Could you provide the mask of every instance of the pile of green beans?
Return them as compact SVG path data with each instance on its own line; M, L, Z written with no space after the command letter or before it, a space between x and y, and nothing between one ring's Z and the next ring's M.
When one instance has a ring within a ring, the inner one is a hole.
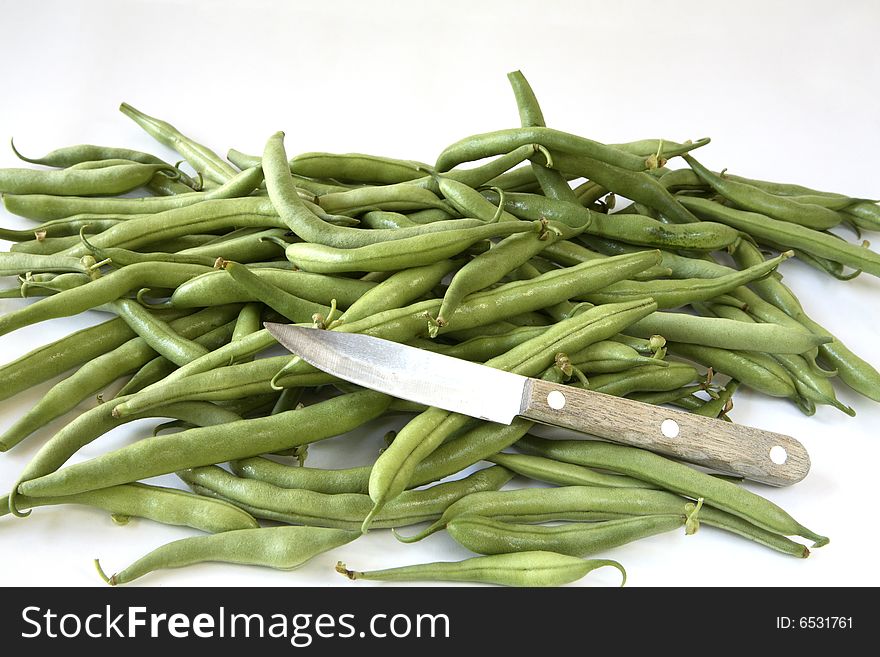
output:
M808 415L824 404L854 415L835 395L833 380L880 402L880 373L812 319L775 270L790 256L843 280L861 272L880 276L880 254L829 232L841 225L859 231L880 230L880 208L875 201L716 172L700 163L708 138L680 143L651 138L611 145L548 127L531 86L519 71L509 74L521 125L466 137L442 149L432 163L360 153L286 153L283 132L271 134L260 156L230 149L226 158L167 123L123 103L120 111L182 160L178 163L128 148L80 145L19 159L45 167L0 169L0 191L6 211L32 223L0 228L10 250L0 254L0 275L14 277L1 292L0 336L80 313L108 313L110 317L0 366L3 400L44 385L40 399L0 435L0 451L43 439L0 503L0 516L48 515L46 507L77 503L106 511L121 525L136 517L195 530L107 577L108 584L124 584L157 570L213 561L290 569L372 531L391 530L405 544L445 529L461 547L484 556L360 572L336 566L348 579L468 581L518 586L561 586L607 564L627 574L612 556L619 545L680 529L692 535L702 523L796 558L827 540L760 495L733 482L638 449L589 440L549 441L531 434L535 424L519 417L505 427L350 386L277 349L262 322L289 322L370 335L535 377L728 420L739 387L786 399ZM307 467L308 448L377 420L397 427L370 463L339 469ZM105 434L128 422L156 418L153 436L68 464L87 444L95 455ZM193 493L145 484L144 479L173 472ZM80 413L51 435L51 421L77 408ZM397 529L429 522L406 536Z

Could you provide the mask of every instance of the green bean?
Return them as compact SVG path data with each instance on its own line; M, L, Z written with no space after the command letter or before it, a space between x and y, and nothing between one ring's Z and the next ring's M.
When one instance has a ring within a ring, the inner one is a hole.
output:
M474 582L512 586L539 587L559 586L576 581L596 569L607 566L616 568L623 577L621 587L626 583L626 572L619 563L611 560L583 560L545 551L530 551L518 553L476 557L457 562L437 562L364 572L348 570L342 562L337 563L336 570L352 580L360 579L388 581L416 581L429 580Z
M634 171L582 155L572 155L562 152L558 153L550 149L555 168L565 173L588 178L609 191L655 209L674 223L693 223L698 220L679 202L677 197L673 197L657 179L643 171Z
M124 215L111 215L107 217L92 215L76 215L45 222L31 228L18 230L0 228L0 239L16 242L35 240L40 241L47 238L67 237L80 234L81 231L99 233L112 227L124 220Z
M110 585L126 584L157 569L176 568L210 561L263 566L283 570L294 569L319 554L353 541L360 534L341 530L311 527L271 527L273 528L246 529L181 539L157 548L121 571L108 577L103 574L96 559L100 575Z
M486 185L498 187L502 187L504 176L510 173L514 167L532 157L538 149L535 144L527 144L499 156L482 165L468 168L456 168L444 173L444 177L465 184L474 189ZM440 188L435 188L436 182L432 176L423 179L427 188L435 191ZM425 213L433 210L426 210Z
M205 267L170 263L142 263L123 268L83 285L40 300L29 306L17 310L0 317L0 335L8 333L23 327L54 318L70 316L109 302L114 301L134 289L144 287L166 287L173 288L207 270Z
M652 173L660 172L664 162L669 158L682 155L710 143L710 138L703 138L694 142L690 140L683 143L678 143L661 139L648 139L625 143L613 144L615 148L646 157L654 156L654 161L655 168L648 167Z
M411 345L460 359L483 362L501 354L509 350L525 341L543 334L547 327L539 326L518 326L498 335L480 335L452 345L440 344L433 340L424 340L418 339L410 341Z
M509 152L525 144L539 144L553 151L592 157L607 163L633 171L643 171L647 166L645 158L631 154L617 148L570 134L544 127L526 127L524 128L501 130L467 137L449 146L440 154L435 165L437 170L441 172L447 171L464 162L473 161Z
M111 513L115 522L119 518L140 517L171 525L187 526L207 532L214 533L259 527L257 521L246 512L231 504L191 494L180 490L143 484L128 484L67 496L36 498L18 496L17 501L20 510L49 505L79 504L99 508ZM8 499L0 499L0 516L9 512Z
M99 404L76 417L61 429L48 441L39 450L27 464L12 487L9 499L10 512L17 516L27 516L18 511L16 504L18 496L18 485L23 481L51 473L58 469L76 452L102 435L127 422L154 416L151 412L120 419L112 416L112 404ZM157 410L157 416L169 417L183 420L202 426L232 422L241 419L234 411L201 401L167 405Z
M487 252L477 256L460 269L453 277L443 297L443 301L437 316L430 324L429 335L434 337L439 328L447 325L453 318L455 311L467 295L495 284L513 270L527 262L550 244L576 236L587 226L572 228L563 224L549 224L540 234L525 233L508 236Z
M0 367L0 380L4 381L0 389L0 399L6 399L34 386L53 378L72 368L92 360L120 346L135 335L121 319L115 318L97 325L83 329L32 351Z
M795 224L775 220L760 214L729 208L705 199L693 198L682 198L681 202L702 217L727 224L749 234L756 239L775 244L784 244L786 248L795 248L812 255L829 259L876 276L880 276L880 256L865 247L848 243L833 236Z
M540 223L529 223L516 221L484 225L469 228L451 229L439 234L424 234L395 240L391 243L376 243L354 248L340 248L305 242L291 244L286 250L286 257L302 270L320 273L338 273L360 271L391 271L428 264L456 256L481 240L540 230Z
M497 206L489 201L480 193L468 185L447 177L438 175L436 178L439 189L443 196L462 216L475 217L485 223L516 221L516 217L504 211L502 207Z
M517 474L535 480L565 486L594 486L618 488L654 488L652 485L631 477L600 472L586 467L531 455L507 453L499 453L486 459L502 466Z
M22 155L14 145L14 141L10 139L10 146L14 154L23 161L34 164L58 168L64 168L88 162L111 160L125 160L149 164L161 164L171 168L170 164L153 155L143 152L130 149L84 144L66 147L54 150L40 158L30 158Z
M862 201L847 207L844 212L858 227L867 230L880 230L880 208L875 201Z
M235 324L235 327L232 334L231 341L238 341L251 334L256 332L262 328L261 316L262 314L262 305L258 303L252 302L246 304L241 310Z
M805 264L825 274L827 274L839 280L846 281L851 280L861 275L862 271L857 269L849 272L847 272L842 264L822 257L815 256L799 250L794 249L795 257Z
M165 164L128 163L115 165L104 168L90 169L35 170L31 169L11 168L0 169L0 191L4 194L41 194L87 196L124 194L146 184L157 172L169 170L179 176L178 170Z
M399 229L368 230L330 225L320 219L303 203L296 191L295 182L290 173L283 143L283 133L275 133L267 142L263 157L263 164L269 196L283 223L308 244L350 249L376 244L390 240L397 240L437 231L444 231L456 228L478 225L482 222L436 222L427 226ZM330 212L336 211L332 205L327 206L329 194L321 197L321 207ZM404 185L404 189L414 190L434 196L430 191Z
M177 366L163 356L158 356L142 365L120 389L114 397L114 400L123 397L131 395L163 379L168 376L176 370Z
M372 508L372 502L368 495L353 493L326 494L303 489L282 488L254 479L241 479L216 466L212 466L179 473L182 479L197 492L214 496L244 508L259 517L289 523L357 530ZM374 527L402 527L437 518L452 504L465 497L481 491L496 490L512 478L513 474L500 466L493 466L456 481L438 484L426 489L406 491L387 505L374 521Z
M508 522L525 523L545 522L557 520L578 521L598 521L613 520L631 516L676 515L682 511L686 500L670 493L660 491L631 488L608 488L597 486L566 486L550 488L526 488L508 491L491 491L472 494L453 503L446 508L441 517L418 534L408 537L397 536L398 540L408 543L419 541L447 526L454 519L465 516L479 516Z
M486 362L485 365L527 376L534 376L551 365L557 353L579 348L611 336L630 323L654 310L656 306L650 299L630 303L611 305L600 308L594 308L550 328L541 336L523 343L504 354ZM433 451L454 432L464 427L471 419L465 416L436 408L430 408L410 422L398 434L394 442L379 456L371 472L369 493L375 504L373 510L364 523L365 530L373 517L383 506L406 488L417 464Z
M658 334L671 341L718 347L736 350L747 350L774 353L797 354L811 350L831 340L830 336L822 336L778 324L745 324L728 319L700 317L678 313L668 313L656 312L626 328L627 333L638 337L647 338Z
M794 354L782 353L776 353L772 356L788 371L798 394L813 403L830 404L848 415L855 416L855 411L837 400L833 387L828 380L827 376L818 375L810 366L806 360ZM737 321L747 326L754 325L755 320L745 311L730 306L718 305L712 305L709 310L733 321Z
M459 266L460 262L449 260L440 260L434 263L400 270L365 293L352 303L332 326L336 326L346 322L351 323L376 313L395 309L414 302L437 286L443 278Z
M530 166L519 167L493 178L486 182L485 186L490 187L497 187L505 191L540 192L540 186L536 179ZM576 176L563 176L567 179L574 179ZM446 172L447 176L452 172Z
M633 392L673 390L695 382L699 380L699 374L691 365L675 362L671 362L665 367L653 365L643 365L621 372L615 372L591 376L587 388L594 391L617 396L625 396ZM580 366L575 362L575 368ZM584 384L574 384L579 386Z
M576 203L561 201L529 194L515 193L504 193L504 206L507 211L521 219L536 219L541 217L570 224L574 221L588 221L585 233L633 244L663 248L677 248L708 251L724 249L738 241L739 237L738 231L721 223L701 222L690 224L665 224L650 217L638 214L621 214L609 215L593 212Z
M415 222L410 220L407 215L397 212L374 210L366 213L360 217L361 225L371 229L391 229L410 228L420 225Z
M357 187L343 191L329 193L318 196L317 203L326 212L345 214L353 216L372 210L380 210L406 212L432 208L448 211L452 208L437 197L435 193L427 188L429 184L419 185L407 182L389 185Z
M108 215L121 218L127 215L153 214L172 209L184 207L208 200L243 197L248 195L257 188L262 180L262 171L258 166L241 172L224 184L209 192L196 192L160 197L116 198L101 198L31 194L25 195L3 194L3 202L8 212L31 219L42 220L58 220L77 215Z
M193 341L177 334L169 324L156 317L135 301L128 299L120 299L112 303L114 309L137 335L143 339L152 349L172 362L180 366L208 353L208 349Z
M514 71L507 75L518 106L522 128L545 127L544 117L536 97L530 85L521 71ZM577 199L563 175L532 160L531 166L544 194L550 198L576 203Z
M733 351L720 348L681 343L667 343L670 352L701 364L714 370L728 375L742 382L746 386L770 396L796 398L797 394L792 378L784 368L769 355L751 351Z
M566 267L592 260L598 260L609 256L588 249L575 242L569 241L561 241L550 245L542 252L542 256L553 262ZM671 273L668 267L658 265L634 274L631 278L635 280L651 280L668 277Z
M578 351L567 354L570 363L577 364L578 368L585 372L596 374L621 372L642 365L669 367L669 363L652 356L643 356L630 346L611 340L603 340Z
M59 382L43 395L38 402L6 429L0 437L0 451L6 451L51 420L73 409L80 402L103 389L119 377L145 364L156 353L143 338L137 337L87 362L77 371ZM217 346L217 339L227 337L231 329L222 329L223 325L233 316L237 309L222 306L172 321L169 328L185 338L207 337L211 332L219 327L221 332L210 337L208 343L213 347Z
M368 390L335 397L301 409L276 415L232 422L219 426L200 428L141 441L35 479L22 482L17 489L23 494L38 497L49 495L70 494L139 480L184 469L277 451L317 441L347 432L384 413L390 401L390 397ZM241 441L242 435L248 435L248 441Z
M294 467L278 463L262 457L254 457L245 459L231 461L229 465L233 473L240 477L258 480L279 487L293 489L304 489L327 494L352 493L366 493L368 489L368 482L370 466L333 470L327 470L298 466Z
M636 448L597 441L550 441L527 435L516 444L531 453L580 465L605 469L638 478L655 484L667 490L695 499L703 499L706 504L744 519L768 531L787 536L797 535L815 541L814 548L827 544L828 539L809 530L772 502L730 482L722 480L656 454Z
M624 281L610 285L604 289L584 295L582 299L597 304L650 297L656 301L659 308L674 308L694 302L707 300L726 293L754 280L758 280L768 275L784 260L791 256L791 252L785 252L776 257L754 267L741 271L731 270L731 274L709 279L682 279L650 281Z
M446 528L453 539L468 550L481 554L492 555L539 550L559 553L577 557L585 557L647 537L675 530L685 525L685 505L681 504L682 513L674 515L658 515L630 517L591 523L569 523L557 526L540 526L509 523L478 516L463 516L452 520Z
M327 305L335 298L339 307L349 308L368 291L374 288L376 284L355 279L330 276L321 274L270 268L252 269L255 275L270 284L298 297L317 304ZM212 271L193 278L180 284L171 296L171 306L177 308L192 308L233 303L258 301L255 297L223 271Z
M309 322L315 314L325 315L330 311L328 307L305 300L293 295L261 278L245 266L234 262L224 261L221 266L237 283L256 298L289 320L295 322Z
M289 165L291 173L311 178L328 178L348 182L378 184L390 184L410 181L424 176L422 169L426 166L419 162L382 157L357 153L338 154L326 153L303 153L290 158Z
M173 149L186 159L195 170L209 179L221 184L234 177L238 172L214 152L180 133L175 127L164 121L147 115L139 111L127 103L122 103L119 108L121 112L133 120L149 134L161 143Z
M823 230L837 225L840 221L840 216L832 210L815 204L805 204L794 201L791 197L777 196L748 184L728 179L714 174L689 155L685 155L684 159L699 177L715 191L744 210L763 214L777 220L793 223L808 228Z
M78 244L79 244L79 237L74 235L59 237L48 237L41 239L36 239L15 243L10 246L10 252L19 253L29 253L39 255L48 255L60 253Z
M59 255L40 255L36 254L0 252L0 276L9 276L23 274L30 272L70 272L89 273L88 268L79 258L75 257Z
M168 210L151 215L138 215L120 223L94 237L91 241L96 247L119 247L131 249L139 249L147 245L154 245L155 250L169 250L157 248L156 243L196 233L206 233L240 227L285 228L268 199L257 197L250 198L207 200L194 205ZM89 251L84 245L78 244L65 250L64 255L83 255Z

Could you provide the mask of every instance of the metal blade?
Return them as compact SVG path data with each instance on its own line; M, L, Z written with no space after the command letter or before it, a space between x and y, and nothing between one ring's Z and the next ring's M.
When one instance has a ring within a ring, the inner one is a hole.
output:
M498 423L509 424L520 411L527 377L366 335L280 324L266 323L265 327L283 346L320 370L354 383L400 398Z

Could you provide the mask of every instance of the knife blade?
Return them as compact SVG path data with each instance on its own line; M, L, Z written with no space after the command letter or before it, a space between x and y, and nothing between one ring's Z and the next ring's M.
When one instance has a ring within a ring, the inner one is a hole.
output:
M776 486L790 485L805 478L811 464L805 446L790 436L569 386L527 377L367 335L266 322L265 327L288 350L319 369L344 380L403 399L502 424L510 424L517 415L541 423L587 433L614 442L635 446L710 468Z

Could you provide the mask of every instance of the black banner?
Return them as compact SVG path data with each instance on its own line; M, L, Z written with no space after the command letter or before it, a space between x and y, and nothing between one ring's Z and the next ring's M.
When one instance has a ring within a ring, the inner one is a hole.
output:
M121 588L117 589L6 589L0 601L0 632L4 651L82 647L91 654L117 654L129 644L154 649L257 647L261 654L339 654L340 650L375 647L387 654L422 651L432 654L489 644L497 650L569 652L574 647L618 646L627 650L643 648L682 650L722 643L736 648L777 646L791 649L852 648L877 634L877 623L868 606L873 589L610 589L606 588L518 589L478 587L351 587L344 588L230 589Z

